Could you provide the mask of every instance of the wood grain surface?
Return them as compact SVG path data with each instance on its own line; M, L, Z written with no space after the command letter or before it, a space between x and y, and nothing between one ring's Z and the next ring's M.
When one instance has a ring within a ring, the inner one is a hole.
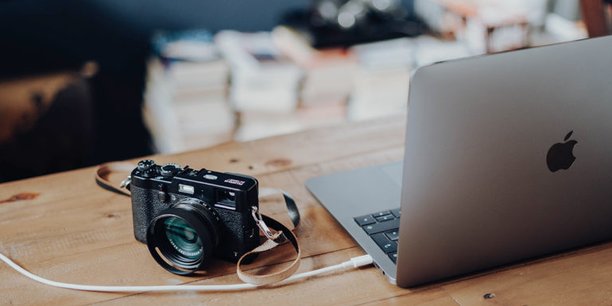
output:
M23 277L5 265L0 265L0 305L80 305L87 304L120 305L354 305L366 304L401 305L612 305L612 244L604 244L489 272L417 288L403 289L390 285L380 271L371 267L319 277L280 287L252 290L236 293L147 293L117 294L71 291L41 285ZM215 262L206 273L197 277L180 277L169 273L158 266L150 256L145 246L133 239L130 200L99 188L94 182L94 167L0 185L0 250L34 273L57 281L106 285L213 284L238 283L233 263ZM261 186L281 188L293 194L302 213L302 223L296 232L303 249L304 258L299 271L307 271L341 262L364 253L304 187L304 181L311 177L340 170L401 160L403 152L404 115L381 120L350 124L244 143L230 143L209 149L168 156L153 156L158 163L175 162L192 167L249 174L258 177ZM292 250L287 246L277 253L257 260L251 267L274 267L291 261ZM282 201L274 197L261 202L262 211L289 224Z

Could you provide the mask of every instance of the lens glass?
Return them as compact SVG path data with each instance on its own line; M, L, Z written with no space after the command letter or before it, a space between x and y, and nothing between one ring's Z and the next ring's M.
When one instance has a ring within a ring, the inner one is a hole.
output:
M155 260L163 267L173 273L180 275L189 275L204 267L213 255L218 244L219 222L214 211L207 209L205 204L197 199L184 199L162 211L151 221L147 229L147 236L146 240L149 251Z
M192 227L183 219L176 217L170 217L164 220L163 225L164 231L169 243L177 252L181 254L184 259L188 261L195 261L199 260L203 252L203 246L200 238Z

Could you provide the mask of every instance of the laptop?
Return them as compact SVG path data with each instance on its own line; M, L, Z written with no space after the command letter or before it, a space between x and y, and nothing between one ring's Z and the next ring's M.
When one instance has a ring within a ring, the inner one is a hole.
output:
M307 180L306 187L369 255L391 282L401 287L411 287L457 277L612 239L612 36L440 63L418 69L411 78L403 162L335 173Z

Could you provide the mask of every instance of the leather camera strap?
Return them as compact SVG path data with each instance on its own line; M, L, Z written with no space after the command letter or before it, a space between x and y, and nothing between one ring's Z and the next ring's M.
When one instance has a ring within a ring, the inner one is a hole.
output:
M295 273L299 267L301 259L301 250L299 246L298 241L292 230L288 228L280 222L272 218L259 213L257 210L252 213L260 217L256 220L260 228L267 238L265 242L242 256L237 263L237 274L240 279L246 283L261 286L267 285L279 282L289 277ZM279 271L269 274L253 274L245 271L241 268L243 260L257 254L269 251L289 241L296 252L296 257L289 266ZM130 173L137 165L126 162L111 162L99 166L96 171L95 180L99 186L109 191L126 196L131 196L128 186L123 181L121 187L115 185L109 180L109 176L113 173L119 172ZM277 193L282 194L287 208L288 214L295 229L299 225L300 219L299 211L295 202L289 194L279 189L269 188L259 188L259 197L265 197ZM276 231L275 232L269 231L268 227Z
M268 238L264 243L252 250L244 254L237 263L237 275L244 282L260 286L267 285L279 282L289 277L295 273L299 267L301 258L301 251L296 237L292 231L287 228L281 223L270 217L263 215L262 216L263 221L271 228L277 230L273 237L266 237ZM291 243L296 253L296 257L289 266L277 272L269 274L252 274L241 269L242 261L252 255L269 251L280 245L285 244L288 240Z
M125 172L130 173L135 167L135 165L127 162L110 162L112 163L103 164L99 166L96 170L95 180L98 185L104 189L113 192L126 196L130 197L131 195L128 189L122 188L110 182L109 177L111 173L120 172Z

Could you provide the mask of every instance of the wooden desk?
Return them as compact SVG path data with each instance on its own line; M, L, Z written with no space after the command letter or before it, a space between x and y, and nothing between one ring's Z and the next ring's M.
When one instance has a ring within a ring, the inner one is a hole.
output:
M377 304L477 305L482 304L525 305L561 304L578 305L612 304L612 244L606 244L485 274L409 290L391 286L377 268L367 268L316 278L285 287L233 293L175 293L113 294L64 290L38 284L23 277L4 265L0 265L0 305L40 304L57 305L100 303L104 305L169 305L173 304L270 305L314 304L318 305ZM8 199L19 193L33 194L30 199L0 201L0 250L33 272L54 280L90 284L140 285L189 283L194 284L238 283L233 264L218 263L204 277L196 278L181 277L168 273L155 263L144 246L133 239L129 199L100 189L93 181L93 168L80 170L0 185L0 199ZM305 271L341 262L353 256L360 255L362 251L307 191L303 182L308 178L333 171L399 160L402 156L404 123L403 115L376 121L323 129L246 143L231 143L210 149L169 156L154 156L158 162L174 162L218 170L239 172L257 176L262 186L279 187L291 192L298 200L303 222L297 233L304 251L304 257L300 270ZM262 203L263 211L288 222L281 201L269 200ZM256 260L256 265L269 265L288 261L291 251L288 246L281 255Z

